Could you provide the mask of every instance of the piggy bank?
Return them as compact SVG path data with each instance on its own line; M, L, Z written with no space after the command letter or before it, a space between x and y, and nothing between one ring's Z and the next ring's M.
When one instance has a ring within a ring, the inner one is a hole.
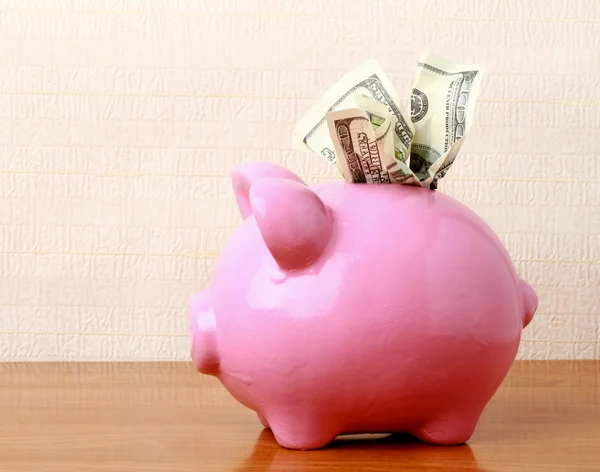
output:
M310 187L291 171L271 163L250 163L233 170L233 189L243 221L222 250L208 286L188 300L193 362L199 372L217 377L235 399L255 412L265 428L270 428L280 446L290 449L315 449L325 446L340 434L407 432L422 441L443 445L464 444L471 436L482 412L505 377L516 357L522 332L536 312L538 300L534 290L516 273L513 263L498 237L480 217L458 201L440 192L413 186L330 182Z

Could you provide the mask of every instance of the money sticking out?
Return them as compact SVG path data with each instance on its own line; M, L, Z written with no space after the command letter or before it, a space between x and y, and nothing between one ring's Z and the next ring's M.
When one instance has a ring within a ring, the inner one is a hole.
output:
M466 65L456 64L426 52L420 58L411 98L411 119L416 130L411 144L410 168L421 181L422 187L436 188L438 179L443 178L454 161L466 135L472 125L476 101L480 86L482 74L482 67L478 65Z
M326 118L329 123L328 127L337 157L338 163L347 182L354 183L391 183L389 174L382 164L382 159L373 128L367 113L359 109L348 109L327 113Z
M397 92L388 78L375 60L370 60L345 75L336 83L326 91L316 104L303 116L294 129L292 143L294 148L299 149L310 150L324 157L333 165L337 165L337 159L328 129L326 114L333 111L355 108L361 108L358 101L362 96L384 105L390 113L396 117L395 131L400 142L397 146L405 148L405 159L408 159L408 152L414 132L414 128L410 120L410 115L401 103Z
M407 183L415 185L421 185L405 162L396 159L395 136L396 117L388 113L373 114L361 109L356 109L341 110L327 113L326 117L331 140L333 143L339 166L347 182L360 183Z
M397 92L376 61L370 60L345 75L324 93L317 103L303 116L294 129L292 143L294 148L312 151L324 157L342 173L347 182L364 183L394 183L414 185L436 190L438 180L443 178L454 161L466 135L471 127L482 74L482 66L457 64L427 53L421 56L412 92L410 117L400 100Z
M393 140L394 155L396 159L406 164L408 169L410 155L409 151L410 141L406 144L398 135L396 128L398 118L393 114L389 110L385 105L372 99L365 95L359 95L355 97L358 108L366 112L375 130L385 123L386 119L390 118L392 126L390 130L390 136ZM410 130L414 135L414 127L410 122Z

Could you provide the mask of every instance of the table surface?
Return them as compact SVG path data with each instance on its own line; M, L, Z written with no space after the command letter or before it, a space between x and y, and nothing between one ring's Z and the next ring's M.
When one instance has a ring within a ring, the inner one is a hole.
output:
M514 364L509 375L484 412L469 444L458 446L431 446L403 436L385 435L340 437L325 449L313 451L291 451L279 447L269 431L263 429L254 413L241 406L212 378L196 373L190 363L142 363L0 364L0 470L58 472L79 471L201 472L212 471L359 471L364 472L402 470L419 471L457 470L464 471L559 471L600 470L600 361L521 361Z

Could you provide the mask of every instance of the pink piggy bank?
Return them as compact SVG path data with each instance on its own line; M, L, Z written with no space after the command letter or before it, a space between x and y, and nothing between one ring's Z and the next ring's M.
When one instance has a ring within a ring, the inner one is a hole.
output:
M343 181L308 187L297 175L277 165L253 162L235 169L232 180L236 199L244 220L222 251L208 288L190 298L189 307L193 362L200 372L216 376L236 400L254 411L282 447L293 449L322 448L340 434L403 432L433 444L461 444L469 439L483 410L507 374L517 354L523 328L531 321L539 301L533 289L517 275L510 257L495 233L473 211L441 192L403 185L349 184Z

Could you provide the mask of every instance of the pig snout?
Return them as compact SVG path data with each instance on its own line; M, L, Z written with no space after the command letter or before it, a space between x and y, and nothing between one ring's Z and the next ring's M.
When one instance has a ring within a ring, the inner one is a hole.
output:
M219 359L217 351L216 334L216 325L208 291L206 290L193 295L190 299L188 307L191 337L192 337L192 360L197 370L203 374L216 375L219 370Z
M537 309L538 305L538 298L533 288L526 282L522 279L520 279L520 287L521 295L523 303L523 327L525 328L531 321Z

